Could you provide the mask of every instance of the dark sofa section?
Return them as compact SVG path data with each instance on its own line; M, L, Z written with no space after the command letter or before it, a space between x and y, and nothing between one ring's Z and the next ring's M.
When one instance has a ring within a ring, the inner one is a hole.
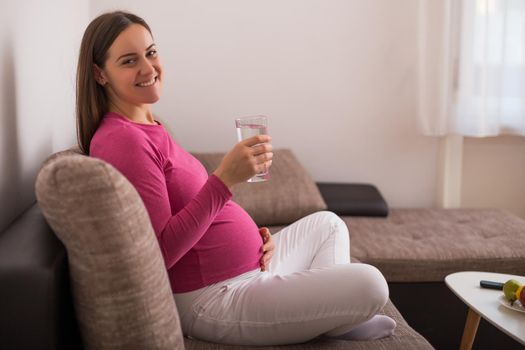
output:
M8 229L0 234L0 340L2 349L82 349L77 324L75 319L69 281L66 251L45 220L38 205L34 205L15 220Z
M327 183L320 181L317 185L327 205L327 209L342 216L360 216L383 217L388 216L388 205L379 191L374 185L368 184Z

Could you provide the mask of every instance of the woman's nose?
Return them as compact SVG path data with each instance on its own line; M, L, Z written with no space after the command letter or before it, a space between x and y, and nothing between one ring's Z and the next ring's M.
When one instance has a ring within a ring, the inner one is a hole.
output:
M141 61L144 62L141 64L140 71L141 75L145 75L152 74L156 72L156 70L151 62L148 62L150 61L146 59Z

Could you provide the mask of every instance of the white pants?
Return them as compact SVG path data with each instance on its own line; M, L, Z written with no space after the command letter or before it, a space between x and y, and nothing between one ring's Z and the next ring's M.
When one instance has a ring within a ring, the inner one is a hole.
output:
M383 276L375 267L365 264L350 263L350 245L347 227L338 216L330 212L319 212L303 218L272 236L276 247L268 272L262 272L258 269L218 283L191 292L174 294L184 334L190 337L212 342L249 346L280 345L305 342L330 331L344 332L371 318L383 308L388 299L388 286Z

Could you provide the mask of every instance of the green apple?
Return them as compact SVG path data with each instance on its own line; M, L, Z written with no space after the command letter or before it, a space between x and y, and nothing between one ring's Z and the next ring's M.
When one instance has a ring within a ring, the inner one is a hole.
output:
M503 287L503 291L506 299L512 303L516 300L517 300L516 293L516 291L523 285L515 279L511 279L506 282L505 283Z

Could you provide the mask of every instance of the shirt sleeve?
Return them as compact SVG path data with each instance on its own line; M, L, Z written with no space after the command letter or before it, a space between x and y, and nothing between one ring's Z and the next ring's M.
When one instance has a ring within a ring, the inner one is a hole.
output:
M172 215L163 167L164 160L160 152L142 136L122 133L115 137L104 137L104 146L92 144L90 155L108 162L123 174L133 185L139 194L146 208L152 223L167 268L169 269L197 243L207 231L216 216L232 196L226 185L216 176L211 175L196 196L188 202L186 206L174 215Z

